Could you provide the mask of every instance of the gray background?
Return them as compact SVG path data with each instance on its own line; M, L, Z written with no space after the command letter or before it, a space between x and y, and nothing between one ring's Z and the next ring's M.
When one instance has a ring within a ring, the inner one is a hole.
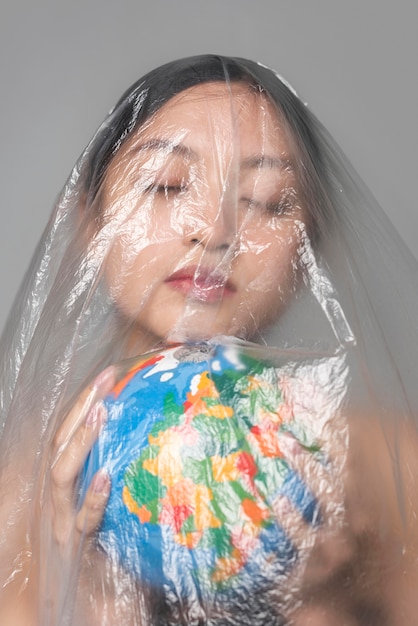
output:
M80 152L114 101L131 82L158 64L178 57L205 52L247 56L274 67L292 83L342 146L414 253L418 256L417 169L418 109L417 61L418 49L416 0L236 0L69 0L63 1L3 0L0 10L0 134L1 140L0 185L0 329L58 192Z

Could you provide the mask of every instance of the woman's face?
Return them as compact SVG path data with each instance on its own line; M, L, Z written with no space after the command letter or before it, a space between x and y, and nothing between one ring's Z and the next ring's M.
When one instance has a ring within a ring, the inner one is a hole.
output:
M123 145L109 166L101 195L101 210L104 217L101 235L110 244L105 266L105 274L111 295L119 311L132 322L132 328L143 341L147 336L150 344L162 338L176 341L205 339L218 334L231 334L249 339L274 319L289 299L297 280L299 248L302 243L305 215L294 164L296 156L292 138L269 100L244 83L223 84L217 82L191 87L171 99Z

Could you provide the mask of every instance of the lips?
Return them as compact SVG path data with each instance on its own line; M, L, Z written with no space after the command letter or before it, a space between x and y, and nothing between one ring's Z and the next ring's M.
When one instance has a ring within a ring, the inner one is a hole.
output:
M215 269L194 266L181 269L175 272L166 279L165 283L174 289L195 300L206 303L216 303L227 297L231 296L235 291L235 289L230 281L226 278L224 274Z

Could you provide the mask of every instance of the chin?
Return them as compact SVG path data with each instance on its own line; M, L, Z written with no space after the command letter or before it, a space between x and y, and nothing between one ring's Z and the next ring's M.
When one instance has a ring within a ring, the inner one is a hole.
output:
M206 341L217 335L232 334L232 329L230 324L223 324L216 320L210 320L210 314L185 317L180 318L168 331L165 335L169 343L189 343Z
M191 328L182 326L172 329L167 335L167 343L193 343L206 341L220 334L231 334L229 333L217 332L216 330L208 329L203 326L199 328Z
M226 323L219 320L213 320L212 324L207 318L199 318L196 320L182 320L178 323L166 334L168 343L189 343L206 341L218 336L233 336L245 340L250 340L254 335L254 324L253 320L246 324L242 321L230 320Z

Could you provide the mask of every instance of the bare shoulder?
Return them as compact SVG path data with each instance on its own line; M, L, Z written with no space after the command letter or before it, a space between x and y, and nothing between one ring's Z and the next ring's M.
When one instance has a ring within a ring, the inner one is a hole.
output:
M375 581L382 604L387 605L388 624L395 626L409 626L415 622L418 609L418 597L416 593L418 586L418 427L410 416L394 415L380 415L370 412L350 415L350 441L347 468L347 511L349 524L361 549L363 576Z
M349 416L349 450L347 466L347 502L350 514L354 516L352 520L356 528L360 529L361 524L375 523L379 520L380 529L397 533L416 533L416 516L418 497L417 483L418 477L418 427L409 416L384 416L371 412L353 414Z

